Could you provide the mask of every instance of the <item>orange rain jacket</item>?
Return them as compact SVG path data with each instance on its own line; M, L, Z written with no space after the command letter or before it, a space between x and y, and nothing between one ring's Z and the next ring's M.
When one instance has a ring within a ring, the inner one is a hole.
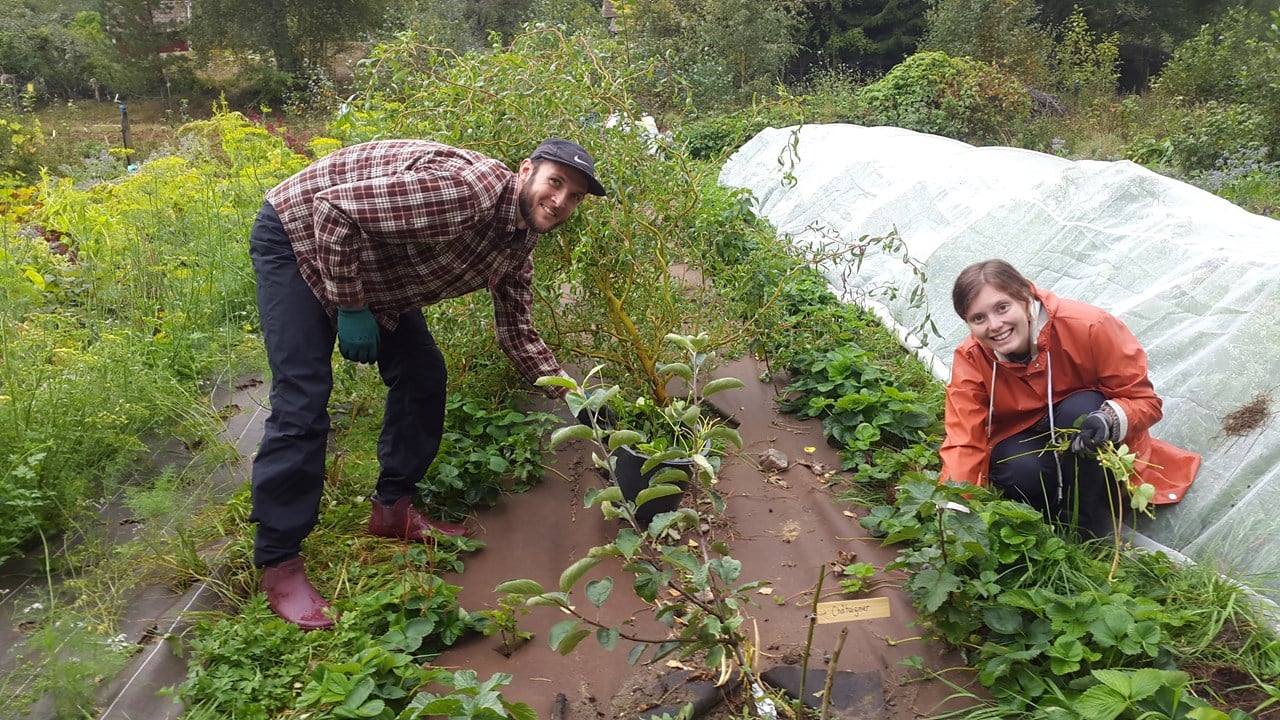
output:
M1060 298L1049 291L1032 288L1042 307L1035 355L1027 365L1004 361L971 335L956 348L946 396L945 423L946 436L941 447L942 468L939 481L953 480L986 485L992 450L1000 442L1036 423L1047 414L1052 396L1054 403L1078 391L1096 390L1103 394L1120 417L1122 441L1136 454L1135 471L1157 490L1152 502L1164 504L1180 502L1200 466L1200 456L1151 437L1148 429L1162 418L1162 404L1147 375L1147 355L1135 337L1119 319L1095 306ZM1059 427L1071 425L1075 418L1054 421Z

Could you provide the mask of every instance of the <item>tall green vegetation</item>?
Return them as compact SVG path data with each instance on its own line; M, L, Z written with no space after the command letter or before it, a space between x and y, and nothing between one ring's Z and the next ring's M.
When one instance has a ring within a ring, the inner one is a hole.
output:
M282 73L293 74L314 66L326 64L338 43L355 40L380 26L388 7L388 0L335 0L323 1L271 0L265 3L251 0L201 0L195 7L196 11L190 31L198 46L209 49L222 49L240 52L263 52L272 58L275 69Z
M1059 40L1053 46L1053 68L1051 74L1054 88L1066 97L1072 97L1077 109L1095 100L1108 101L1114 97L1119 73L1119 34L1114 32L1101 38L1091 30L1083 12L1078 8L1062 23Z
M799 47L794 34L797 28L795 13L783 4L769 0L697 0L693 2L672 2L668 0L628 0L617 3L619 36L629 48L643 56L665 58L673 74L689 85L699 107L741 101L755 93L772 91L783 77L787 62L798 53Z
M41 95L63 98L94 96L95 86L105 88L132 88L136 80L130 73L125 58L106 33L100 13L85 11L73 14L55 10L35 11L19 0L0 0L0 74L10 75L10 82L22 87L31 82ZM1 87L0 105L10 105L9 87Z
M928 133L943 135L978 144L1007 144L1017 136L1030 113L1030 102L1019 81L995 68L967 57L952 57L937 51L917 53L894 68L881 79L859 91L858 98L869 113L873 124L894 125Z
M835 0L830 2L805 2L801 14L802 26L796 40L804 48L802 58L809 68L853 67L866 72L884 72L915 51L925 31L926 0L879 0L872 2L848 0Z
M212 429L213 417L198 410L197 382L226 371L255 322L252 278L246 268L244 241L252 215L267 187L301 166L301 160L274 138L234 115L191 127L187 154L145 164L138 172L115 182L78 190L71 180L50 179L40 190L39 230L6 223L0 230L0 338L5 351L0 376L0 561L39 532L51 533L74 524L83 513L82 502L114 488L126 478L150 439L179 435L199 446Z
M955 57L967 57L989 64L1030 84L1040 83L1046 74L1046 54L1050 45L1048 33L1037 21L1038 8L1034 0L929 0L928 29L920 46L922 51L940 51Z

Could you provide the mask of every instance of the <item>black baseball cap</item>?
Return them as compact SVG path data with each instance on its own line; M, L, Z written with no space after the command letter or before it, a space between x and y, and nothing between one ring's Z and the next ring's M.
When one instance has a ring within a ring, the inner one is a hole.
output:
M594 163L589 153L575 142L560 138L549 138L541 143L530 157L531 160L538 159L548 159L573 168L585 174L588 182L588 193L598 196L606 196L605 189L595 176Z

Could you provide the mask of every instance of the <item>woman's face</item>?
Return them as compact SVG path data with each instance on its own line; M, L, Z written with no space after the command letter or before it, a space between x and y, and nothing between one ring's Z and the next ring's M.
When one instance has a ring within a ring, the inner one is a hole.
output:
M1008 355L1027 355L1030 351L1032 341L1028 303L1014 298L989 283L981 288L970 304L965 320L971 332L980 343L993 351Z

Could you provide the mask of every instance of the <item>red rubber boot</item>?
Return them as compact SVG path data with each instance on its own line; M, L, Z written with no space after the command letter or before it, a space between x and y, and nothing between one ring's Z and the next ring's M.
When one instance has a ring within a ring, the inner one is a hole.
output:
M330 615L331 607L319 594L307 578L302 558L296 557L270 567L266 567L262 579L262 589L266 594L271 610L284 620L299 626L304 631L332 628L334 622Z
M371 535L417 542L430 541L430 529L449 536L464 536L469 534L468 528L464 525L431 520L422 515L412 504L410 496L406 495L390 505L383 504L375 497L371 497L372 507L368 530Z

